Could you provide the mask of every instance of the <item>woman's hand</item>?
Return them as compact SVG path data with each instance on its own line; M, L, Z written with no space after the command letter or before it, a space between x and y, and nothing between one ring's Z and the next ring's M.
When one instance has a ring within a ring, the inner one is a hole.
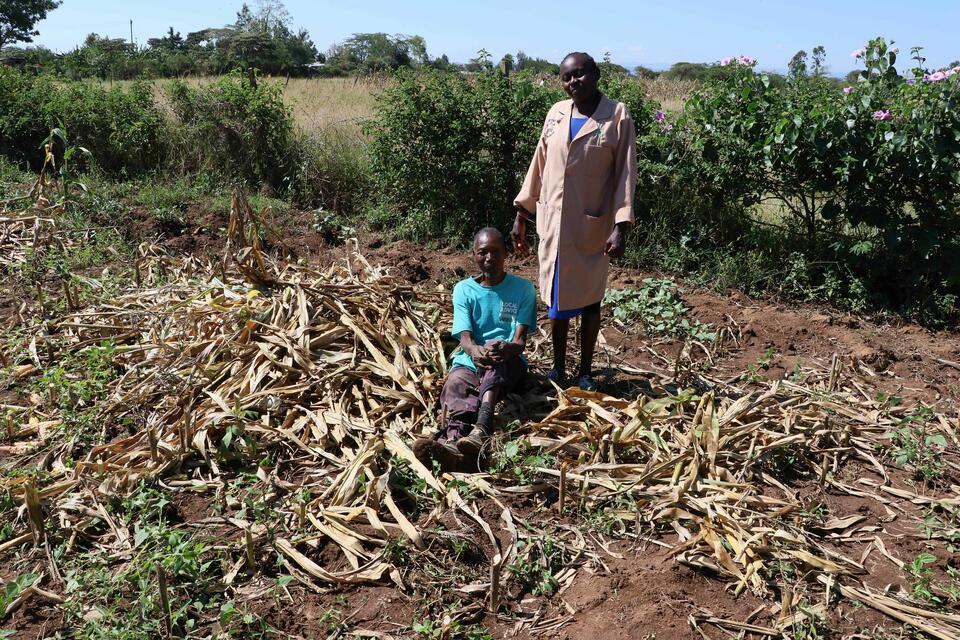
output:
M526 218L527 214L523 209L518 209L510 235L517 257L523 258L529 254L529 247L526 240Z
M621 224L617 224L608 239L605 246L604 253L611 258L618 258L622 257L625 251L625 242L626 234Z

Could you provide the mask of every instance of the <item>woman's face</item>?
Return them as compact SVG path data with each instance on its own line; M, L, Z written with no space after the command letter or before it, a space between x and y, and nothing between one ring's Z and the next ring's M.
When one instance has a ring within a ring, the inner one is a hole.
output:
M586 57L573 55L563 60L560 67L560 78L565 92L576 102L581 102L593 98L598 91L597 87L599 75L595 67Z

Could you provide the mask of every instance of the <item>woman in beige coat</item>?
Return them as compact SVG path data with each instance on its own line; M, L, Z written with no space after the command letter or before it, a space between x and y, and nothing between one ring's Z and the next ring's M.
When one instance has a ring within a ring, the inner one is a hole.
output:
M635 127L625 106L604 96L598 89L600 71L592 57L579 51L564 58L560 68L561 83L570 99L555 103L547 114L541 136L522 187L514 202L517 212L511 235L519 255L527 254L526 223L535 213L536 230L540 240L538 249L540 297L549 306L554 352L554 366L547 376L558 381L564 377L567 335L570 317L581 316L581 356L577 383L582 389L593 390L597 387L592 378L592 361L600 324L600 304L605 291L609 259L623 256L627 229L634 222L633 199L636 181Z

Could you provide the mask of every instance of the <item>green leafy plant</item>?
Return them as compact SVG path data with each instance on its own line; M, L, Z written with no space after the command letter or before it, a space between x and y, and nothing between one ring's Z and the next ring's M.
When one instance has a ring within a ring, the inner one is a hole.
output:
M709 342L716 338L716 333L710 330L708 325L688 317L689 310L680 296L683 292L671 279L644 278L644 286L639 289L609 289L604 298L603 305L612 307L615 318L624 323L640 322L647 333L653 335L662 335L678 338L690 338Z
M768 370L776 357L776 350L772 347L768 347L764 353L758 357L756 362L748 365L745 374L747 382L756 383L763 382L765 379L761 372ZM795 367L795 372L797 371L797 367Z
M947 552L952 553L960 553L960 514L956 511L952 511L940 508L930 508L919 525L927 539L940 539L945 541Z
M905 569L908 574L910 583L911 593L914 597L927 601L939 604L942 600L933 593L933 573L929 566L937 561L936 557L928 553L920 553L912 559Z
M438 625L435 621L428 619L412 623L411 630L422 640L436 640L442 638L448 638L452 640L492 640L492 636L480 625L464 625L457 621L453 621L446 625Z
M540 86L531 79L510 80L496 69L485 69L471 77L436 71L399 71L393 84L379 94L375 117L366 127L372 138L370 149L372 176L381 200L372 217L376 226L396 235L419 239L445 238L456 243L464 243L482 226L505 228L513 215L512 202L541 132L544 115L552 102L562 97L556 87Z
M932 485L942 477L945 468L938 452L948 445L945 436L939 433L930 433L929 426L934 414L929 407L921 407L901 420L897 429L887 434L894 446L893 452L895 464L902 467L913 467L916 477Z
M803 602L797 605L798 618L791 628L791 636L792 640L825 640L831 637L829 624L822 614L817 610L809 606L809 603Z
M39 579L38 575L30 573L26 573L18 576L12 581L6 583L2 592L0 592L0 611L4 611L8 605L23 593L23 591L37 583Z
M497 475L506 475L519 484L532 484L539 476L538 468L551 468L555 463L554 457L539 450L533 452L526 441L510 440L497 453L494 458L491 472Z
M290 109L283 101L279 83L263 81L251 86L245 74L237 72L226 76L207 86L197 87L178 81L170 85L166 95L181 128L175 132L183 137L175 144L180 164L194 171L204 171L242 180L253 186L268 185L279 188L283 185L287 169L288 147L294 129Z
M563 569L563 560L562 549L556 541L548 535L536 538L528 538L517 543L517 557L514 563L510 565L510 571L524 589L528 590L534 595L552 595L559 585L555 575Z

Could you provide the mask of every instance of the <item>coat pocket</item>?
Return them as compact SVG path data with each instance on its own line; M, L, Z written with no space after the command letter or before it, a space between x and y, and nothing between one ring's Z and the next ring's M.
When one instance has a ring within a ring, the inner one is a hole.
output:
M583 254L587 255L602 252L611 232L613 216L607 213L598 216L587 214L581 215L580 228L580 233L576 244Z

